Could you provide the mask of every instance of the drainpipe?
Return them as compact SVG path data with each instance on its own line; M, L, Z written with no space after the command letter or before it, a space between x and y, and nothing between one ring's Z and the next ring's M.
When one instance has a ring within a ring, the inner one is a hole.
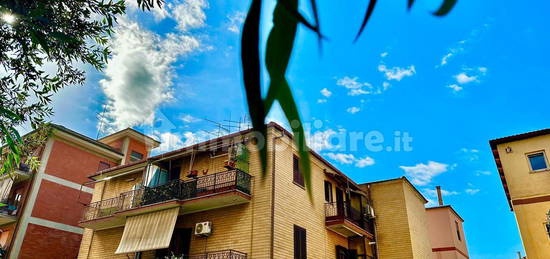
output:
M271 204L271 230L270 251L270 258L273 259L274 257L274 238L275 240L274 231L274 226L275 204L275 152L275 141L283 137L284 137L284 132L281 132L281 136L273 137L272 146L272 168L271 173L272 177Z

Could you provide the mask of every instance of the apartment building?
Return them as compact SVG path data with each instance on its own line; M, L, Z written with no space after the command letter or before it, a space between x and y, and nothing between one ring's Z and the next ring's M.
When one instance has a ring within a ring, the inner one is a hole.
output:
M40 163L39 169L34 172L22 163L16 171L13 176L4 175L0 180L0 192L2 205L0 209L0 242L5 258L75 258L78 254L83 231L78 225L84 205L90 202L94 187L87 176L91 172L129 162L132 154L142 153L145 157L150 149L157 146L157 142L131 129L127 129L105 139L112 142L121 142L120 146L110 145L102 140L97 141L62 126L51 124L51 132L44 145L37 150ZM140 146L135 143L144 143Z
M306 259L330 258L345 259L352 258L373 259L432 258L432 253L425 206L427 201L406 178L362 184L357 184L315 152L311 151L312 193L307 192L300 171L299 158L290 133L276 123L269 123L266 141L256 139L250 129L134 162L93 173L90 177L95 185L91 203L85 207L79 226L85 228L78 258L165 258L208 259L287 258ZM256 143L266 143L268 154L266 174L262 176L262 170L256 147Z
M490 140L490 144L507 200L511 209L514 213L518 224L523 244L528 258L533 259L549 258L550 254L550 169L546 152L550 152L550 129L541 130Z

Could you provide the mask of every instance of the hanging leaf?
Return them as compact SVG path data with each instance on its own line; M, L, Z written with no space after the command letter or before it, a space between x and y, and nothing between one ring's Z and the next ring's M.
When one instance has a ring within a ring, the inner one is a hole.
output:
M408 6L407 7L409 11L412 7L414 3L414 0L408 0Z
M253 0L250 7L244 23L241 42L241 60L242 64L243 78L250 117L252 122L253 130L259 134L264 141L259 147L262 170L262 174L265 176L267 164L267 148L265 144L267 140L267 129L265 123L266 111L265 113L261 92L261 79L259 41L260 33L261 0Z
M457 1L458 0L444 0L442 4L438 10L437 11L433 13L433 15L438 16L444 16L448 14L454 7Z
M267 95L264 104L267 111L271 108L275 100L279 101L287 119L290 123L293 132L294 138L300 157L300 163L301 171L304 177L306 188L311 196L311 173L309 153L305 139L305 135L303 127L295 101L287 81L285 77L295 40L298 22L292 15L297 12L298 4L297 0L289 0L282 4L280 0L275 8L273 15L273 27L269 35L266 48L266 67L270 77L270 83Z
M370 0L369 4L366 11L364 18L358 33L354 41L357 41L364 29L374 10L377 0Z

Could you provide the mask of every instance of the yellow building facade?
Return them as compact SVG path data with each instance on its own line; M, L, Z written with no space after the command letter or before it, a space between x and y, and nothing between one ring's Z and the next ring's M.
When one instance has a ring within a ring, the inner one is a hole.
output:
M550 151L550 129L548 129L491 140L490 144L497 167L511 210L515 213L525 251L528 259L539 259L550 258L550 242L549 231L546 227L550 210L550 167L548 163L548 155Z
M271 258L376 258L373 211L368 193L320 156L313 152L311 156L312 180L312 191L310 196L304 186L303 180L299 176L298 158L291 134L276 124L269 124L267 142L268 158L266 172L263 176L255 144L258 140L254 138L250 131L244 131L157 156L101 171L90 177L96 182L92 201L85 209L80 225L85 229L78 258L155 258L173 255L185 258L218 258L222 259Z

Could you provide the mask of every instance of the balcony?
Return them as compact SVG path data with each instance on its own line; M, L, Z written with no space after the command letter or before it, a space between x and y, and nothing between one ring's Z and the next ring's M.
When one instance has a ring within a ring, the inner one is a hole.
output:
M124 225L125 221L125 217L142 214L175 207L182 207L181 214L187 214L241 204L249 202L251 193L251 176L237 169L233 169L226 171L217 173L196 178L192 180L175 180L163 185L152 187L147 187L123 193L114 198L92 203L85 207L80 225L87 228L96 229L104 229Z
M0 207L0 225L3 225L11 223L16 221L17 217L17 206L12 204L1 202L0 202L3 206Z
M209 252L201 254L190 255L181 257L179 258L186 259L247 259L247 254L233 250L223 250L221 251Z
M362 236L373 237L373 221L367 217L367 213L359 211L346 202L340 203L332 202L330 203L325 203L325 215L327 228L345 237Z

